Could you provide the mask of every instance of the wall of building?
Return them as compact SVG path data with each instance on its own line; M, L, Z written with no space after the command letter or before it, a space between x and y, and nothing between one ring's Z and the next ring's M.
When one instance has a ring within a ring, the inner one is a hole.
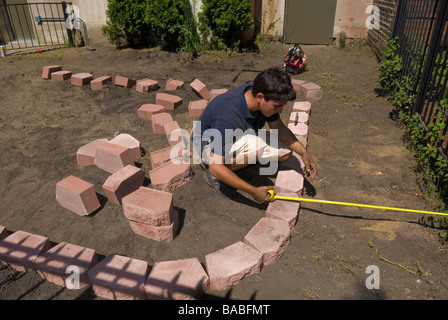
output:
M367 38L368 30L366 26L366 20L370 14L365 12L367 7L373 4L373 0L338 0L336 8L333 37L337 38L340 32L345 32L347 38Z

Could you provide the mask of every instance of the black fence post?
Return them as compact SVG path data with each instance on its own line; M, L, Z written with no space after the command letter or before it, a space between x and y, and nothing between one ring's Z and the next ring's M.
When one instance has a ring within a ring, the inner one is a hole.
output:
M70 46L72 46L75 44L73 43L72 30L68 28L67 27L67 22L68 16L66 11L67 7L67 5L66 1L62 1L61 3L64 16L65 20L66 29L67 31L67 35Z

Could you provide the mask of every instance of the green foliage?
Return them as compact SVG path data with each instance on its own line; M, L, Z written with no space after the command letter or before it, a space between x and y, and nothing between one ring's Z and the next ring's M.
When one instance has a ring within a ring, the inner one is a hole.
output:
M202 0L202 12L199 13L199 28L202 38L203 43L207 43L213 49L223 49L228 48L233 49L242 47L241 39L243 32L248 30L253 27L253 20L251 15L250 4L250 0Z
M145 21L145 9L147 4L147 0L135 0L131 1L127 0L108 0L108 6L106 11L107 19L107 24L102 27L102 32L109 40L112 43L118 47L139 47L145 45L150 34L150 26Z
M415 95L413 91L413 87L411 85L408 77L402 77L404 78L400 81L400 85L397 85L397 89L395 89L395 94L393 95L392 102L393 106L399 111L409 112L411 106L414 101Z
M383 52L387 58L382 61L381 60L379 69L380 75L377 85L391 94L393 94L398 91L398 85L397 80L398 80L403 66L401 57L398 53L399 46L398 42L398 38L388 40L389 45Z

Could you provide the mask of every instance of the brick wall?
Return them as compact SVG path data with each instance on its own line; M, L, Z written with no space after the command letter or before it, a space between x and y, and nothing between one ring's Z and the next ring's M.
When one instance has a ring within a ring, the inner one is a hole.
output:
M378 6L380 13L380 27L378 30L376 29L369 30L368 35L368 43L375 53L379 60L384 60L384 55L382 51L386 48L388 44L387 42L391 37L394 24L395 16L399 0L374 0L372 4Z

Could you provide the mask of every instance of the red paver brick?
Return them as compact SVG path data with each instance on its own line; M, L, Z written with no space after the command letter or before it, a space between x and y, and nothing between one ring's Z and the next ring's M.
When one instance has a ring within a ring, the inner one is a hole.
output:
M303 123L297 123L297 125L296 125L293 123L289 123L288 126L288 128L292 131L295 136L307 136L308 132L308 125Z
M279 170L277 174L275 185L281 192L287 192L294 193L298 195L302 195L304 183L304 178L302 173L297 171L293 169L287 169L285 170Z
M62 67L58 65L50 65L48 66L44 66L42 72L42 78L46 80L51 79L51 75L53 72L62 71Z
M155 91L159 88L158 81L150 79L140 79L142 80L138 80L136 84L136 90L141 93L147 93L145 92Z
M210 92L205 84L200 81L199 79L195 79L194 81L190 83L190 86L194 92L202 98L208 100L210 100Z
M129 148L112 143L107 142L96 148L95 159L95 165L99 168L110 173L113 173L123 168L128 165L134 165L134 155Z
M176 236L179 224L179 215L177 210L175 208L173 215L173 223L168 226L155 226L148 224L137 222L129 220L131 229L133 230L133 232L141 236L157 241L170 241L174 240L175 236Z
M309 115L311 111L311 106L312 106L310 102L306 101L297 101L299 102L294 102L292 109L292 112L307 112Z
M141 156L140 143L137 139L132 136L128 134L122 133L123 134L119 134L113 138L110 142L111 143L119 145L130 149L131 151L131 155L134 159L139 157Z
M263 254L263 266L272 265L280 258L290 241L290 228L288 222L282 220L263 217L257 223L244 238L244 243L257 250Z
M80 289L90 285L90 281L86 272L98 262L97 256L95 250L68 243L64 242L61 242L39 256L34 262L34 266L38 274L43 278L59 286L66 287L67 283L65 282L69 282L69 289ZM79 277L77 283L73 279L68 279L75 271Z
M177 107L182 104L183 101L181 97L175 95L164 93L157 93L156 96L156 104L158 104L163 105L165 109L169 110L173 110Z
M207 106L208 104L208 100L202 99L203 100L191 101L190 102L188 108L189 112L189 116L194 117L199 117Z
M207 274L197 258L186 259L160 262L155 263L145 283L144 289L148 299L186 300L192 300L200 298L208 288L209 284L209 278Z
M170 91L178 90L183 88L184 82L179 80L169 79L166 84L165 90Z
M5 226L1 226L0 224L0 240L1 240L7 237L9 234Z
M158 190L141 186L135 191L122 198L123 211L126 218L132 221L157 227L164 226L170 226L174 221L174 213L173 196L171 193Z
M212 89L210 92L210 101L214 99L215 97L219 95L227 92L229 90L224 88L222 89Z
M172 192L188 183L193 177L193 174L189 163L173 163L173 161L170 161L156 168L149 171L150 180L154 189L160 190L168 192Z
M83 86L89 84L93 79L93 75L88 73L80 73L72 75L71 80L71 84L77 86Z
M292 169L298 172L302 175L305 167L305 165L301 157L301 156L294 152L293 152L292 156L286 160L281 162L280 163L280 167L279 165L280 170L285 170Z
M60 81L64 81L70 79L72 75L72 72L70 71L58 71L51 73L51 81L53 82Z
M309 82L302 85L301 86L301 92L306 96L308 92L315 90L321 90L321 87L315 83Z
M159 113L161 113L165 111L165 109L162 105L154 104L143 104L137 111L139 117L145 119L151 120L152 119L152 115Z
M89 280L92 284L92 289L97 296L105 299L114 300L142 300L146 298L143 287L148 274L148 265L146 261L131 258L115 254L112 254L107 256L88 271Z
M180 127L177 121L172 121L165 124L164 123L164 128L165 134L170 145L172 146L182 141L182 135L183 131Z
M172 145L172 146L151 152L150 154L151 164L152 169L154 169L170 161L182 161L183 157L187 152L187 150L177 145Z
M307 93L306 98L307 101L313 103L319 103L322 101L323 97L323 91L321 90L312 90Z
M287 222L291 231L293 229L297 221L298 215L300 208L300 202L296 201L289 201L277 200L274 202L270 202L266 210L266 217L268 218L279 219ZM297 194L293 193L277 193L278 196L297 198Z
M101 90L106 83L112 82L112 77L108 76L102 76L91 81L91 89L96 91Z
M151 122L154 134L165 134L165 130L164 126L165 124L173 121L172 117L169 113L165 112L160 112L162 113L153 114L151 118Z
M105 194L109 201L113 203L121 205L122 203L122 198L135 191L142 186L144 181L145 175L145 171L132 165L128 165L122 169L118 170L109 177L102 186Z
M262 253L241 242L238 242L205 256L206 264L206 268L210 281L210 290L224 290L228 289L239 282L243 278L259 272L262 266Z
M94 165L95 163L95 158L96 148L109 141L107 140L109 139L97 139L83 146L78 149L76 154L77 164L81 166L87 166Z
M96 193L94 189L94 185L75 176L71 175L58 182L56 186L56 199L61 206L81 216L85 216L90 214L101 207Z
M132 79L122 76L116 76L115 79L115 85L124 87L129 88L134 87L132 86L136 85L136 81Z
M301 86L307 83L307 81L303 80L295 79L291 79L291 84L292 84L295 91L301 91Z
M20 230L13 233L2 240L0 240L0 261L21 272L28 272L34 270L34 260L40 255L51 248L50 241L45 237Z
M309 114L305 112L292 112L289 119L289 123L293 123L293 124L297 122L298 123L303 123L308 125L309 118Z

